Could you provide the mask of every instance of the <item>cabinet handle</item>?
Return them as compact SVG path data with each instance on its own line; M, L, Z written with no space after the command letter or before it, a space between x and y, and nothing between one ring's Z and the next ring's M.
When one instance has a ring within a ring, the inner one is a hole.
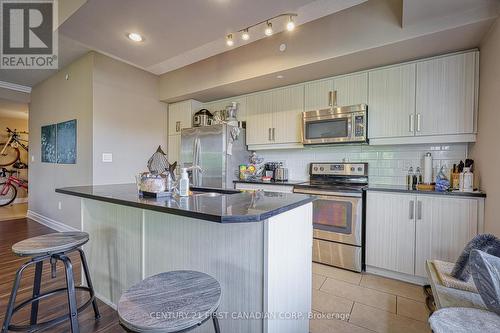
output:
M333 90L328 93L329 95L329 106L332 107L336 106L337 102L337 91Z
M180 132L181 127L181 123L182 122L178 121L176 123L176 132Z
M412 220L414 219L414 202L412 199L409 203L409 219Z
M417 114L417 132L420 132L421 130L421 114Z
M422 218L422 203L421 201L417 201L417 220L421 220Z
M268 141L272 141L272 129L270 128L268 128Z
M272 128L272 140L275 141L275 128Z
M410 132L414 132L414 114L410 114L409 117L409 130Z

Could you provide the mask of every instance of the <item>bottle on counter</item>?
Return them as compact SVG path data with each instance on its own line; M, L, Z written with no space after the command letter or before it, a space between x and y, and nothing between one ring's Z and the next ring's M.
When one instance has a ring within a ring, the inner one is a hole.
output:
M415 174L417 178L417 185L420 184L422 184L423 180L423 178L420 167L417 167L416 170Z
M179 181L179 196L184 197L190 196L189 195L189 176L187 170L189 169L185 168L181 168L181 177Z
M473 174L470 169L470 167L466 167L465 166L464 171L461 175L461 182L462 180L461 186L461 190L464 192L473 192L473 178L474 178Z
M408 170L406 178L407 180L407 187L408 189L412 189L413 187L413 175L414 177L413 167L410 166Z

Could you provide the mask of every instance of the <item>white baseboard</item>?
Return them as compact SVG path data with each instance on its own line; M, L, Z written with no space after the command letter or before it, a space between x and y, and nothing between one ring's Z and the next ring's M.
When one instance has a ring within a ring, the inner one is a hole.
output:
M67 225L61 222L56 221L47 217L37 213L30 210L28 210L27 213L27 218L31 219L38 223L46 226L59 232L80 231L80 230L73 227Z

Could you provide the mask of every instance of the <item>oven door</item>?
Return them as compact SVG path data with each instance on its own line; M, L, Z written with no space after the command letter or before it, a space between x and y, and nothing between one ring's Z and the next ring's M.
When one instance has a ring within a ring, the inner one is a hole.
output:
M339 143L351 141L352 133L352 114L333 114L328 116L308 117L303 117L303 144Z
M335 194L327 192L320 193L319 191L301 189L297 189L293 192L315 195L317 199L313 202L313 216L314 238L328 241L332 241L347 244L358 246L362 246L362 196L355 194Z

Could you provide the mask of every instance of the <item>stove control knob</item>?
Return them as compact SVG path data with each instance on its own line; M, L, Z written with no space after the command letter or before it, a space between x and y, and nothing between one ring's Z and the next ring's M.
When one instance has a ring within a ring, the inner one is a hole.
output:
M351 171L354 172L355 170L355 168L353 167L351 167Z
M362 167L358 167L358 171L361 172L363 171L363 168Z
M315 172L316 171L318 170L318 167L315 167L313 168Z
M320 171L324 171L324 167L320 167Z

